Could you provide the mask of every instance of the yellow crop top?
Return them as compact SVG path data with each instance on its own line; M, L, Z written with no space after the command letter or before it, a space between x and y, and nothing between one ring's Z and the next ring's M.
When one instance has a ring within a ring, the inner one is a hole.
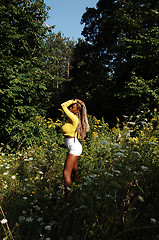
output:
M62 127L62 131L65 137L66 136L77 137L77 132L76 130L78 125L78 121L79 121L77 116L72 113L68 108L71 104L77 103L77 101L73 100L69 100L61 104L61 106L63 110L67 116L68 118L64 125Z

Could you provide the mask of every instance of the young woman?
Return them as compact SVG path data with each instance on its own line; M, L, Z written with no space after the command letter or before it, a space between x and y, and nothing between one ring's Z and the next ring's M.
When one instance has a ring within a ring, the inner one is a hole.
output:
M71 175L73 170L74 175L74 179L76 183L77 182L79 177L78 168L78 157L81 155L82 151L82 146L78 139L84 139L84 138L89 130L89 126L87 116L87 111L84 102L78 99L74 99L76 100L69 100L61 104L61 106L63 110L67 116L68 119L62 127L62 130L65 137L65 146L68 148L69 152L66 160L65 163L63 175L64 175L65 193L67 197L70 197L71 186L72 182L71 181Z

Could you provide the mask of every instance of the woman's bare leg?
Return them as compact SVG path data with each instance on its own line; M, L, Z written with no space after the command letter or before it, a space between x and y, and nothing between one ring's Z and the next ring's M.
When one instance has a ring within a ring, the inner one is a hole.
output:
M78 165L78 161L76 161L73 168L73 179L76 184L78 183L79 178Z
M71 179L71 175L73 168L74 170L74 165L76 169L77 166L76 163L78 159L78 158L79 157L72 154L68 154L67 158L65 162L64 170L63 174L64 176L65 190L68 197L70 195L70 191L69 188L70 188L72 183Z

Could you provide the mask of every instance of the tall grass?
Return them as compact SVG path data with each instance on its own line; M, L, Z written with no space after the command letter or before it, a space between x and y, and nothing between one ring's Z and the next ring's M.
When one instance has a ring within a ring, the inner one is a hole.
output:
M12 152L10 147L6 147L1 144L0 169L0 204L4 214L5 218L1 211L0 216L1 225L0 230L0 239L31 240L45 239L62 240L86 239L129 240L129 239L142 240L159 239L159 214L158 210L159 202L159 143L158 116L156 108L153 114L153 118L149 120L134 117L128 118L125 115L125 121L121 123L118 117L116 127L110 128L103 120L97 120L94 116L89 116L89 121L91 129L85 140L82 140L83 152L79 160L79 164L80 180L78 184L73 183L72 188L71 200L69 202L64 198L63 175L64 162L68 151L60 146L64 141L60 128L62 124L62 120L58 120L54 122L50 119L38 116L35 121L36 129L39 135L31 144L23 147L20 142L17 151ZM5 219L8 221L1 221Z

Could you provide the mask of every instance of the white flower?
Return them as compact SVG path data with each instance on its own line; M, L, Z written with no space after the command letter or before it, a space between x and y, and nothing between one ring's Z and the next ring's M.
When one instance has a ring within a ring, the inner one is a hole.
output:
M107 176L113 177L113 174L107 172L103 173Z
M157 222L155 218L151 218L151 223L156 224Z
M148 144L155 145L157 146L158 144L155 142L151 142Z
M49 230L51 230L51 226L47 225L46 227L45 225L45 230L51 231Z
M133 154L137 156L135 157L141 158L142 157L140 153L136 151L133 151Z
M35 210L40 211L40 207L38 205L34 205L36 206L33 206Z
M108 198L112 197L108 194L104 195Z
M29 199L27 197L23 197L24 201L25 200Z
M105 141L101 141L100 144L111 144L109 142Z
M120 148L122 146L118 145L120 144L114 143L114 147L115 146Z
M8 175L8 172L4 172L6 173L3 173L3 175Z
M122 173L118 170L112 168L112 171L115 173L119 174Z
M38 222L42 222L43 219L39 217L37 220Z
M139 194L138 199L139 201L144 202L144 200L142 196L140 195Z
M10 178L15 179L16 179L16 175L15 177L14 175Z
M20 216L19 219L20 223L21 222L25 220L25 217L24 216Z
M2 219L1 222L1 224L6 224L7 223L7 219Z
M10 166L6 166L6 169L10 169Z
M149 169L147 167L143 166L141 166L141 167L143 171L147 171Z
M33 220L33 218L31 217L27 217L26 220L28 222L32 222Z
M120 157L127 157L123 154L124 153L118 152L114 154L115 156Z
M92 174L88 177L92 178L96 178L98 176L96 174Z
M29 159L28 158L24 158L24 161L29 161Z
M128 122L129 124L133 125L137 124L134 122Z
M143 121L141 121L142 126L143 125L147 125L147 122Z

